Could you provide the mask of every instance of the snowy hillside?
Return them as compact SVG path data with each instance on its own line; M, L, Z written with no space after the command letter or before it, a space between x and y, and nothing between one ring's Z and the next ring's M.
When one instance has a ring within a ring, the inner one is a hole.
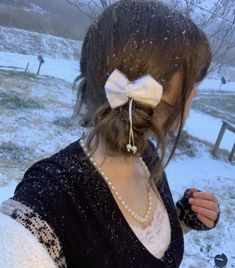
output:
M74 60L79 59L80 55L81 46L81 42L64 38L54 36L46 34L44 34L11 28L5 27L0 26L0 51L16 53L29 55L33 55L37 56L41 54L46 57Z
M39 6L33 3L29 3L28 6L23 7L21 8L28 12L33 12L38 13L42 15L48 14L48 12Z

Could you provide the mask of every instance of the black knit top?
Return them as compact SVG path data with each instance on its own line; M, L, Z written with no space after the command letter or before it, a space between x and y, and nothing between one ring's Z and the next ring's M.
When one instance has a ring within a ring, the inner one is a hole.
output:
M169 216L171 228L171 242L164 256L160 259L156 258L144 247L130 227L120 210L106 182L86 157L80 143L76 141L51 157L40 161L27 170L22 181L18 184L13 198L3 205L10 216L23 224L37 236L40 242L44 244L50 254L59 267L75 268L82 267L100 267L105 268L124 267L128 268L135 267L174 268L179 267L183 254L183 236L168 183L165 174L157 186ZM143 159L151 171L152 165L154 160L145 153Z

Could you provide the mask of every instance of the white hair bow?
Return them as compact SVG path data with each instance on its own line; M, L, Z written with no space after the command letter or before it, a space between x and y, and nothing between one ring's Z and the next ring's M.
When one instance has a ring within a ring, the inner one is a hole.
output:
M149 105L155 107L160 101L162 96L162 92L163 88L151 75L146 75L132 82L130 82L126 76L121 72L119 70L115 69L111 74L108 79L105 85L105 90L107 98L112 109L120 106L128 102L131 98L138 102Z
M154 107L156 107L160 101L162 96L163 89L162 85L157 82L151 75L147 75L143 76L136 80L131 83L126 76L121 72L119 70L115 69L111 74L106 82L105 87L106 96L112 109L123 105L129 101L129 117L130 127L129 142L127 145L127 150L128 152L132 151L134 153L138 150L134 143L134 138L132 126L132 106L133 100ZM132 144L130 143L132 139Z

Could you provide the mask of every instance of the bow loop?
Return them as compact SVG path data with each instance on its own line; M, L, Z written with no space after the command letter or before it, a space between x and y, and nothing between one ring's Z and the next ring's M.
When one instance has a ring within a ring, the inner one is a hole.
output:
M112 109L123 105L128 102L129 98L133 98L135 101L152 106L152 107L156 107L160 101L162 96L163 87L150 75L146 75L132 82L131 83L123 73L116 69L115 69L109 77L105 85L105 90L107 98Z

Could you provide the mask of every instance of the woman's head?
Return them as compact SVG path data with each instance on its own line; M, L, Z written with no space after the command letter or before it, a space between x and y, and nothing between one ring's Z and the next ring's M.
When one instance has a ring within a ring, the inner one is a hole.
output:
M109 76L115 68L125 74L130 81L135 80L146 74L150 74L154 78L163 86L163 98L159 105L154 110L135 101L133 109L133 120L134 134L140 154L142 152L149 133L153 132L164 151L165 136L177 118L183 119L183 112L188 98L195 84L204 78L211 60L211 53L207 39L201 30L188 18L157 1L125 0L118 2L107 8L89 28L83 44L80 67L81 74L78 79L80 83L78 91L77 111L83 118L85 124L93 127L92 135L105 140L108 148L112 151L126 153L125 147L127 143L129 130L128 117L128 104L112 110L106 98L104 87ZM85 109L81 109L84 105Z

